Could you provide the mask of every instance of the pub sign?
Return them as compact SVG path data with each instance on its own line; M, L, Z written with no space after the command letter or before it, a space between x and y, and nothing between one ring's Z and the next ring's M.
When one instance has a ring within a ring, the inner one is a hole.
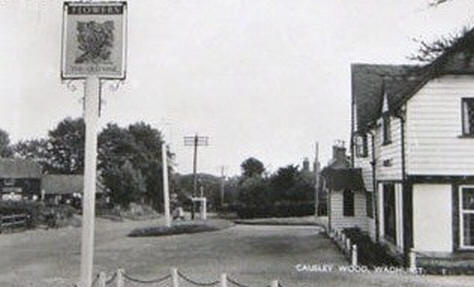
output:
M117 2L64 2L62 53L62 64L61 75L63 79L85 78L91 76L96 76L102 78L121 79L125 79L126 37L126 2L121 1Z

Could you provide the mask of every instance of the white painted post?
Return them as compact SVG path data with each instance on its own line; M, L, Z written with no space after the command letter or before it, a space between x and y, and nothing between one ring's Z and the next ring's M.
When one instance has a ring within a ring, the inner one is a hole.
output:
M106 287L106 276L105 272L101 272L100 271L99 276L98 283L100 284L97 286L102 287Z
M226 273L222 273L221 276L221 287L226 287L228 286L227 281L227 275Z
M278 280L273 280L271 283L271 287L279 287L279 285Z
M163 186L163 191L164 207L165 223L167 227L170 227L171 225L170 209L169 194L168 172L167 155L167 147L164 141L163 141L161 146L162 152L162 164Z
M347 237L345 244L346 244L345 249L347 255L349 256L351 252L351 240L348 238Z
M353 245L352 246L351 263L352 266L357 266L358 264L358 254L357 245L355 244Z
M179 281L178 272L177 268L174 268L174 267L170 269L170 271L172 278L172 287L179 287Z
M97 130L99 113L100 81L99 77L88 77L85 82L85 107L84 116L86 129L85 142L85 156L84 179L82 231L81 249L80 287L90 287L92 283L93 263L94 239L95 205L96 181L97 144Z
M346 238L344 233L341 232L341 239L340 246L343 251L345 248L344 246L346 242Z
M124 270L120 268L117 270L116 287L122 287L126 286L124 284L124 278L123 276Z
M415 270L416 268L416 254L413 248L411 248L409 252L409 266L410 270Z
M207 220L207 200L204 196L202 199L201 197L201 219L203 220Z

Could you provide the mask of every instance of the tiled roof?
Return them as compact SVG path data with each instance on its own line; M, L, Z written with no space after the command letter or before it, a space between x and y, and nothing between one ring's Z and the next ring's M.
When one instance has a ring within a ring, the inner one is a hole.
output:
M41 169L40 165L35 162L31 160L12 158L13 159L7 158L0 158L0 178L41 178Z
M380 115L382 110L383 98L384 92L387 93L389 108L392 110L403 97L404 93L410 90L420 82L420 78L417 73L419 66L399 65L356 64L352 64L351 68L352 76L352 96L357 108L356 114L357 116L357 130L362 130L366 129L369 123L377 119Z
M43 176L41 184L41 189L45 191L46 194L62 194L83 193L83 175L61 175L49 174ZM104 193L104 187L98 179L96 190L97 193Z
M384 91L388 98L389 110L393 111L398 109L402 105L422 87L430 80L441 75L452 74L474 74L474 29L465 34L462 38L456 41L450 48L431 63L425 66L403 65L352 64L351 68L352 78L352 100L356 103L357 109L357 130L365 130L371 122L380 117L381 113Z
M328 168L323 170L322 175L325 179L327 187L332 190L343 190L347 189L360 191L365 190L364 183L362 177L362 173L360 168L346 168L338 169Z

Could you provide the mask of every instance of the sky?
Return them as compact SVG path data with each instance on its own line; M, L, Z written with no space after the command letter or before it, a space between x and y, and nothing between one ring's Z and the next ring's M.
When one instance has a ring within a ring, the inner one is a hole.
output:
M410 63L406 58L418 49L414 38L428 40L457 31L464 26L473 24L474 6L471 0L456 0L436 8L428 8L428 0L128 0L127 78L115 89L117 83L105 82L101 90L104 104L100 120L101 128L111 121L123 126L143 120L164 132L172 150L176 155L176 170L181 173L192 172L192 148L184 145L183 137L197 134L209 137L209 145L198 150L198 171L215 174L224 166L228 175L239 175L241 162L251 156L260 159L270 172L289 164L301 164L304 158L314 161L315 141L319 142L320 160L324 166L331 156L331 147L337 139L348 141L350 134L350 63L380 63L393 64ZM43 137L64 118L82 116L83 83L79 81L65 82L60 80L62 1L44 0L0 0L0 129L6 130L14 141Z

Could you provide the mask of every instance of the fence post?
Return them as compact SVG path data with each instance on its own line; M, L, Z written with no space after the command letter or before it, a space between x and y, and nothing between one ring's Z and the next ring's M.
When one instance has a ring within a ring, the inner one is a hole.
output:
M124 279L123 275L124 271L123 269L119 268L117 271L116 286L119 287L124 287Z
M412 270L416 269L416 254L413 248L411 248L409 252L409 266L410 270Z
M351 263L351 265L356 266L358 265L358 254L357 245L355 244L353 245L352 246Z
M179 287L179 281L178 272L177 268L173 267L170 270L170 271L172 278L172 287Z
M102 287L106 287L106 276L105 272L101 272L100 271L99 276L98 283L100 284L97 286Z
M278 280L273 280L271 283L271 287L279 287L279 285Z
M221 276L221 287L227 287L227 275L226 273L222 273Z
M346 244L345 249L347 256L350 256L351 248L351 242L350 238L347 238L345 244L345 246Z

